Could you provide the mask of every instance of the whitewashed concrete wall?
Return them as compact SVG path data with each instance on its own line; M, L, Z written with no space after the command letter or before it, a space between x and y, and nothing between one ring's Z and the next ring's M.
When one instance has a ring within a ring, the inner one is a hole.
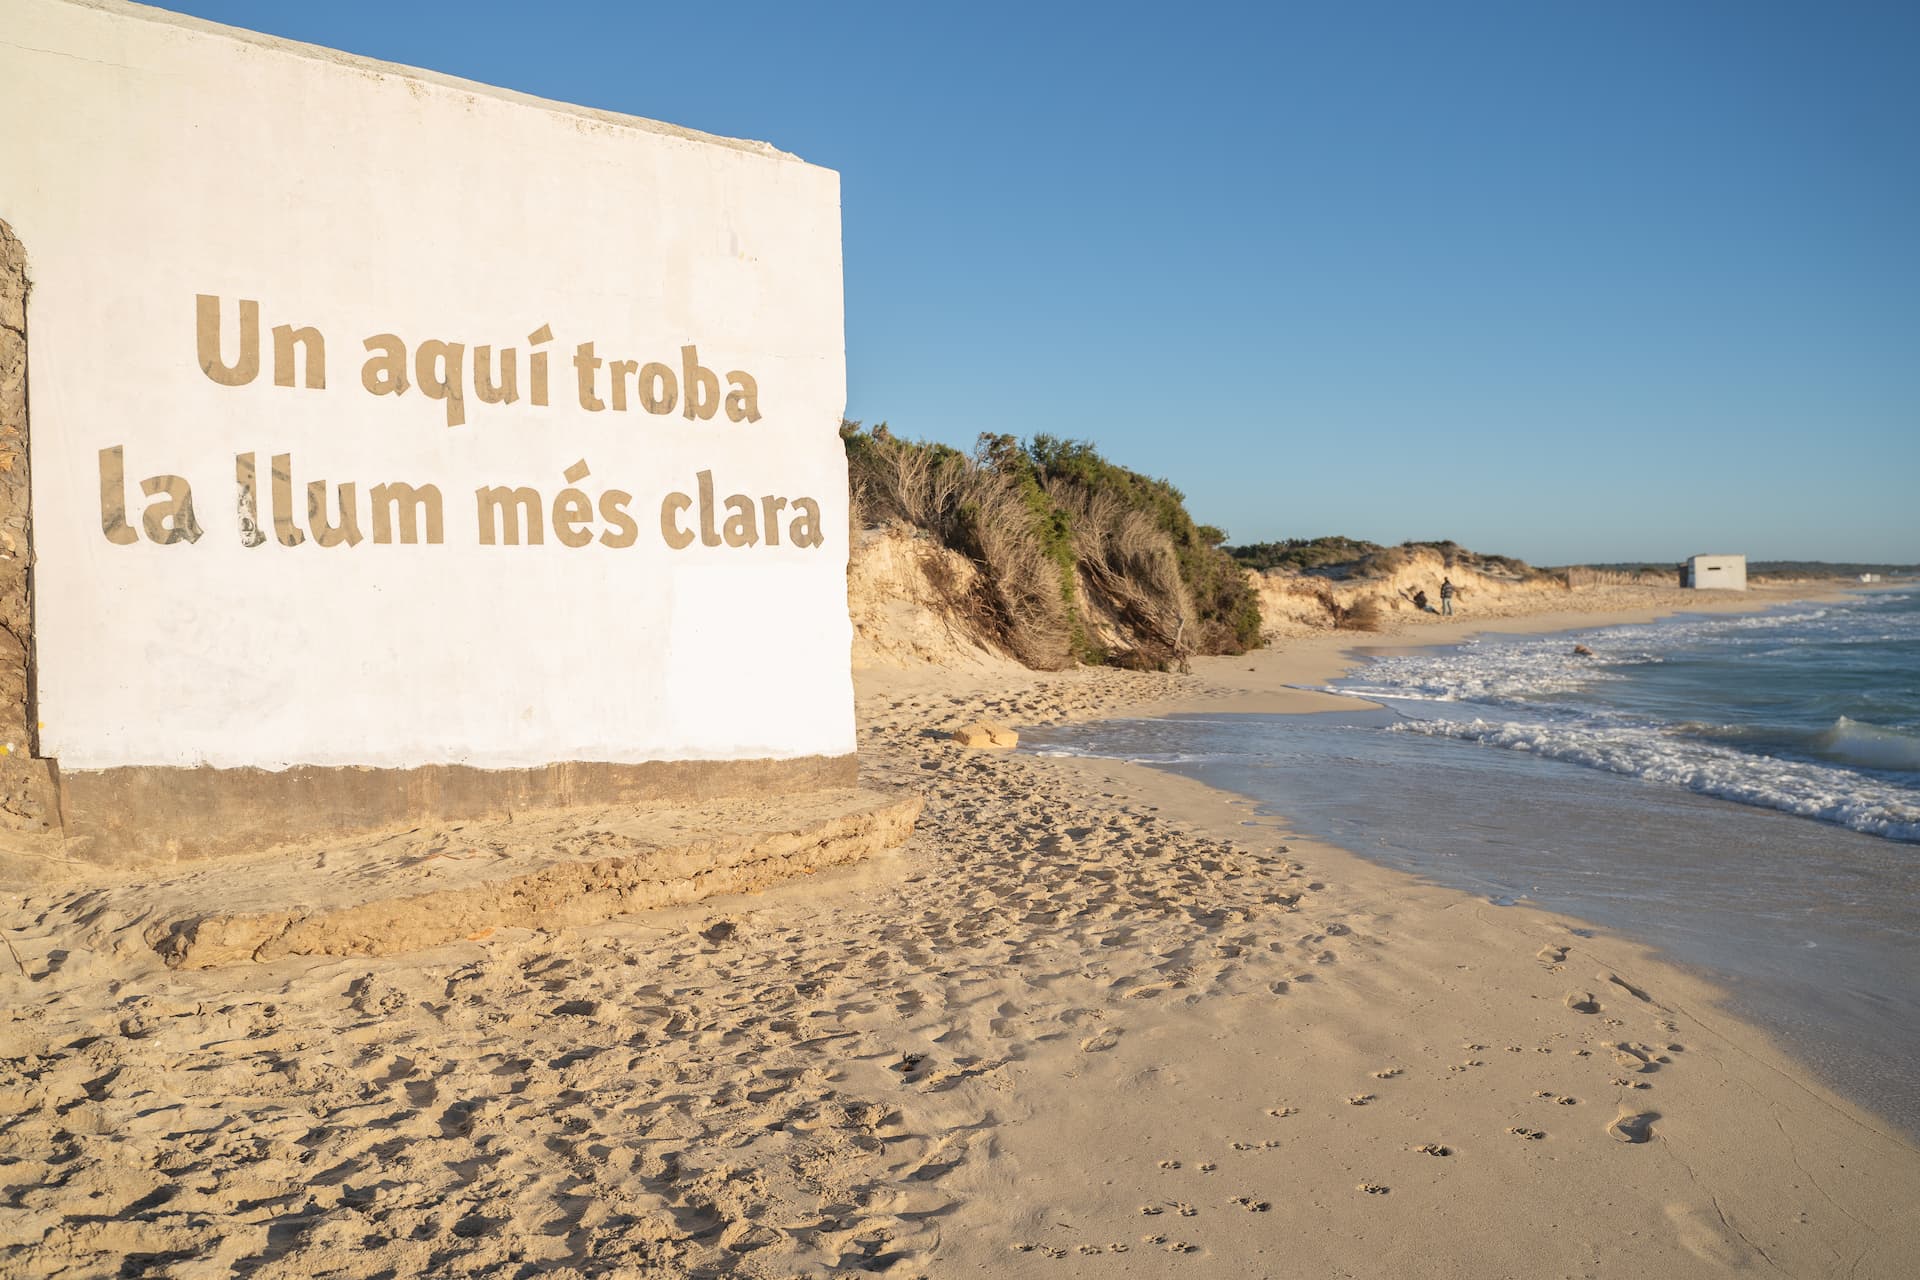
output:
M0 0L0 212L26 244L30 273L30 387L41 753L81 770L121 765L476 764L841 756L854 750L845 591L847 478L836 430L845 399L838 175L768 148L548 102L118 3ZM750 374L758 397L704 417L647 410L631 377L619 410L605 364L583 397L574 357L586 341L602 361L658 362L683 382L687 346L724 396ZM444 510L439 544L378 539L368 491L394 481L437 486ZM543 545L483 545L475 490L496 485L538 491ZM322 547L311 531L306 486L319 479L330 515L353 481L361 541ZM473 385L479 346L517 351L517 402L483 403ZM277 372L275 326L317 329L324 342L324 388L309 387L305 361ZM387 333L405 342L408 391L375 395L366 339ZM287 455L299 545L282 545L270 508L273 457ZM239 365L226 386L204 369L196 322L200 295L219 300L218 369ZM422 389L447 377L451 351L417 349L428 340L461 345L463 405ZM241 300L258 304L259 371L243 379ZM756 542L727 545L725 498L749 499ZM189 485L197 540L155 541L188 531L163 478ZM256 463L257 530L238 489L241 454ZM716 546L700 535L700 473L711 476ZM607 490L624 492L633 530L600 515ZM533 350L547 353L548 404L534 403ZM780 498L778 546L761 529L769 497ZM124 475L103 479L103 452L118 449ZM791 525L803 498L818 506L811 528Z
M1746 556L1742 555L1701 555L1689 557L1689 583L1693 588L1747 590Z

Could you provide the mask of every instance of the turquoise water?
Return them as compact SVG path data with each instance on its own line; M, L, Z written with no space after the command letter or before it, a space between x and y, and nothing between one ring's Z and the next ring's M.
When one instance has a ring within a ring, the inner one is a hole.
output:
M1385 709L1289 716L1215 715L1113 721L1023 733L1025 749L1139 761L1256 799L1294 827L1372 859L1503 904L1526 899L1650 944L1718 981L1737 1010L1764 1025L1843 1093L1920 1135L1920 593L1895 591L1741 617L1693 617L1544 637L1487 637L1465 645L1373 659L1334 687L1381 702Z

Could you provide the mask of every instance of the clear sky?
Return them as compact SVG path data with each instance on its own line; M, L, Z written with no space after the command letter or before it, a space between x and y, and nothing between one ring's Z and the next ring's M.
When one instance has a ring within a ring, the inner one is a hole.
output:
M1920 2L1673 0L1256 4L684 4L174 0L179 11L561 99L772 143L843 174L850 416L967 448L981 431L1086 437L1116 461L1176 482L1196 515L1244 541L1338 533L1385 542L1443 537L1542 563L1677 558L1702 550L1832 559L1920 561Z

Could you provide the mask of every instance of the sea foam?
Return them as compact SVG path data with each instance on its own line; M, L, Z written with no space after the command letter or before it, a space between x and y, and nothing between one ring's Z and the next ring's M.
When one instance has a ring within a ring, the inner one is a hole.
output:
M1672 619L1571 635L1486 639L1454 648L1378 658L1336 685L1334 691L1383 701L1409 717L1396 731L1511 749L1833 823L1896 840L1920 841L1920 712L1911 678L1920 644L1920 613L1910 592L1766 614Z
M1476 720L1408 719L1392 727L1392 731L1447 738L1525 752L1686 789L1693 792L1843 825L1859 831L1896 840L1920 842L1920 805L1911 791L1842 769L1749 754L1652 727Z

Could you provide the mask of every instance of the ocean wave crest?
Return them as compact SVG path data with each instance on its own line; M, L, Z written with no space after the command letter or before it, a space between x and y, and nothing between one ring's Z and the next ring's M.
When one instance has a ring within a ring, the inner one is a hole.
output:
M1857 721L1841 715L1832 727L1817 737L1815 743L1820 754L1844 763L1875 769L1894 771L1920 771L1920 736L1904 731Z
M1920 805L1912 793L1844 770L1816 764L1753 755L1650 728L1470 720L1406 720L1390 730L1453 739L1520 751L1677 787L1696 793L1846 826L1860 832L1908 842L1920 842Z
M1549 646L1538 642L1473 650L1379 658L1330 691L1367 698L1429 702L1473 702L1500 705L1515 705L1578 692L1595 684L1625 679L1607 668L1660 662L1656 655L1624 651L1575 656L1570 641L1557 641Z

